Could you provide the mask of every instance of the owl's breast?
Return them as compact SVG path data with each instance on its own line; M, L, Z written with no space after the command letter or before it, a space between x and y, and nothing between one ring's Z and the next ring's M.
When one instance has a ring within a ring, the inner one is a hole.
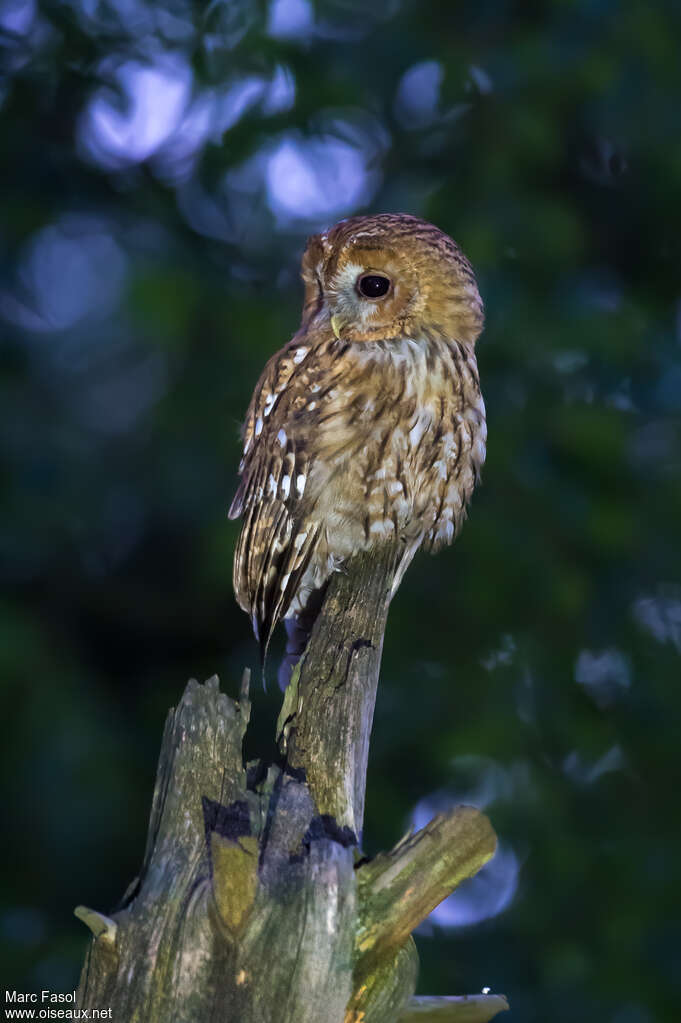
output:
M330 398L324 422L319 424L316 440L321 456L316 464L319 517L325 522L330 552L343 558L356 549L396 535L409 543L426 536L433 545L451 541L458 529L485 456L484 410L473 355L443 345L435 352L427 342L404 341L369 344L353 353Z

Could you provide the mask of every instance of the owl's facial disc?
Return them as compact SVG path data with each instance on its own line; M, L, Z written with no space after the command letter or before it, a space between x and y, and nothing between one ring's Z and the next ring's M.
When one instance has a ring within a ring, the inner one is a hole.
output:
M310 239L303 259L302 274L306 286L303 324L320 315L330 324L336 336L352 343L420 337L434 333L473 345L483 325L483 308L472 268L456 244L432 224L406 214L378 214L351 218Z
M349 341L360 342L399 336L403 333L405 315L411 304L414 286L409 274L385 251L368 250L364 252L353 251L351 258L339 260L327 281L326 290L333 329L337 336Z
M393 284L391 278L385 273L368 271L360 274L355 280L355 290L361 302L378 303L386 299L393 292ZM347 320L342 314L336 313L331 315L331 325L335 335L340 341L343 329L348 325ZM362 318L360 308L360 319L367 321L371 313L367 310Z

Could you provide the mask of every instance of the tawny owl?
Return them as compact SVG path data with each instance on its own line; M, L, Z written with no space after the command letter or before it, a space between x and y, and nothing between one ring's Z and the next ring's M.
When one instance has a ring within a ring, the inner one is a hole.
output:
M245 518L234 560L234 585L238 603L248 614L264 651L277 621L300 616L312 596L353 553L395 539L401 552L393 593L419 546L434 550L452 541L462 522L485 457L486 425L474 348L483 323L483 307L471 266L456 244L436 227L410 215L385 214L350 218L309 240L301 265L305 291L301 328L268 362L257 384L246 416L240 485L228 514Z

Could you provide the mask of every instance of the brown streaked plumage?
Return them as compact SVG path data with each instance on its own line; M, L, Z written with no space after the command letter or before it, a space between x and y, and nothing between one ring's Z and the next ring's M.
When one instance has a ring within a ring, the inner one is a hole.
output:
M269 360L258 382L246 416L240 485L228 514L244 519L234 561L234 586L239 605L248 612L264 650L278 620L298 616L310 598L354 552L396 537L402 550L394 589L420 545L433 550L451 542L459 529L485 457L486 424L474 350L483 322L483 309L472 268L456 244L436 227L410 215L383 214L351 218L310 239L301 265L305 289L302 325L290 342Z

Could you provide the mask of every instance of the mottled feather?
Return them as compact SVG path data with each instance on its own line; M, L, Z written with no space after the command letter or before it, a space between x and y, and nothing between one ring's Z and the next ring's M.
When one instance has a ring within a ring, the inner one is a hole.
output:
M278 620L300 614L312 596L353 552L383 542L396 541L402 552L394 589L421 544L432 550L451 542L459 529L485 457L486 427L473 344L483 323L482 306L471 266L453 241L433 226L406 214L353 218L310 240L302 263L305 294L302 326L292 340L269 360L254 392L245 420L241 481L229 514L244 519L234 561L234 585L239 604L249 613L264 651ZM385 276L391 288L381 300L369 301L361 294L361 277L367 273Z

